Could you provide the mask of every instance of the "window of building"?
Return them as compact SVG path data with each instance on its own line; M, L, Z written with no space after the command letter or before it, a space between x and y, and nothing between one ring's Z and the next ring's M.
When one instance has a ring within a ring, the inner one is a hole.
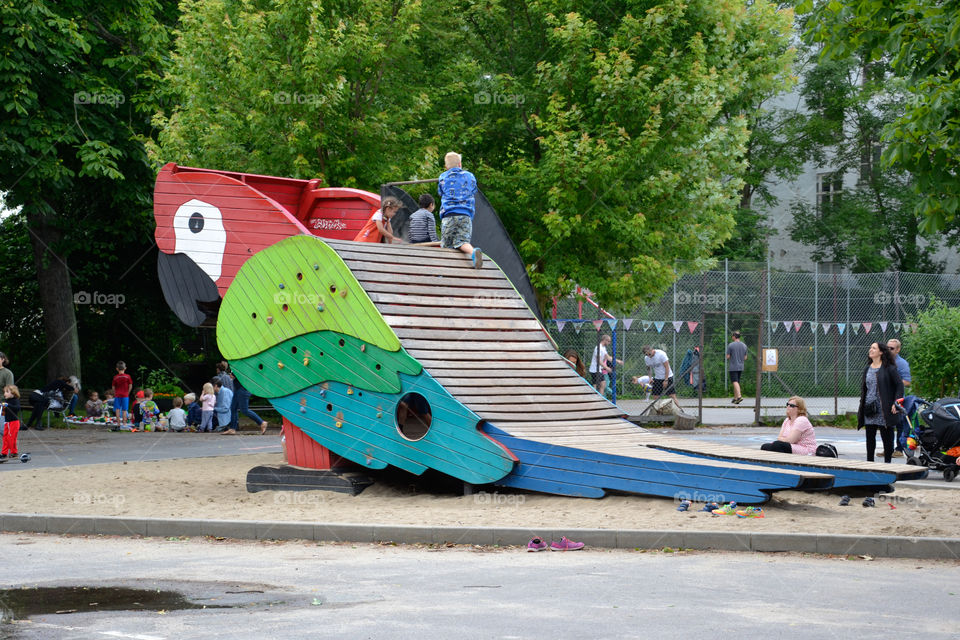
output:
M818 209L826 204L828 205L839 201L843 186L842 183L842 174L835 172L817 174L817 205Z
M878 175L880 168L880 161L882 149L879 145L868 141L861 150L860 173L860 183L867 182Z

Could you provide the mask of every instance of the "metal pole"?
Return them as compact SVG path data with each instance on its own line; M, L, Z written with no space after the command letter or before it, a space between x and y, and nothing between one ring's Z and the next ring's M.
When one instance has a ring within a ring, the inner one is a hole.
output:
M846 277L847 282L846 291L846 311L845 318L846 322L845 337L845 383L849 384L849 363L850 341L851 326L850 325L850 285L849 281Z
M768 322L771 315L771 279L769 253L766 262L765 280L766 282L766 291L765 295L766 299L766 319ZM770 375L768 372L767 377L768 386L770 382ZM771 346L768 342L767 346Z
M836 327L837 323L837 274L834 269L833 276L833 318L835 327L834 338L834 351L833 355L834 365L834 415L838 415L838 406L839 384L838 378L839 374L838 369L838 339L837 334L838 328Z
M818 315L819 301L818 297L819 281L819 263L815 263L814 286L814 322L813 326L814 344L814 383L816 388L818 385L818 336L817 330L818 326Z
M705 321L706 315L704 309L702 311L700 326L700 346L699 353L697 357L699 366L698 369L699 373L696 381L698 390L698 421L701 425L703 421L703 385L701 381L705 379L705 372L703 360L705 325Z
M396 186L417 184L434 183L438 182L440 180L437 178L433 178L431 179L416 180L406 181L400 181L384 183L383 182L382 186Z
M725 258L724 281L725 286L724 305L724 343L730 334L728 323L729 303L729 260ZM729 381L728 368L725 363L724 368L724 389L725 393L728 392L729 386Z
M755 419L755 424L759 426L760 422L762 381L762 365L764 333L764 326L768 316L764 317L761 311L758 333L757 344L757 350L755 358L757 362L756 368ZM768 276L763 282L768 283ZM767 296L769 302L769 291L767 291ZM769 272L765 275L769 276Z

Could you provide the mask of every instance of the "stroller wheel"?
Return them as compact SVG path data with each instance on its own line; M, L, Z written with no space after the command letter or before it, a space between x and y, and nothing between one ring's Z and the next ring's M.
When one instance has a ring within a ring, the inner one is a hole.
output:
M952 482L956 478L957 474L957 466L951 466L943 469L943 477L946 482Z
M918 466L919 464L918 460L913 457L911 457L906 460L906 465L911 466Z

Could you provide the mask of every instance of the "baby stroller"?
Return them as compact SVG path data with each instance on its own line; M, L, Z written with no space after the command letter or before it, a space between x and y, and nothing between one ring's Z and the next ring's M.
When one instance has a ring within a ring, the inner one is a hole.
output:
M942 471L945 482L952 482L958 474L957 456L960 455L960 398L944 398L932 403L914 396L906 396L902 403L909 425L901 441L909 465L918 465Z

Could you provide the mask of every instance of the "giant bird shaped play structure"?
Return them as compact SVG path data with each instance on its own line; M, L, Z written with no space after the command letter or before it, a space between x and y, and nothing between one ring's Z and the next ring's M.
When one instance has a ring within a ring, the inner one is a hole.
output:
M392 466L417 475L432 469L472 484L492 484L559 495L597 497L613 492L762 504L777 490L821 490L839 486L886 487L897 480L925 476L923 468L773 453L652 433L633 424L564 362L539 318L522 263L492 208L475 225L484 238L475 240L491 258L477 271L462 252L434 247L361 243L350 241L379 205L380 196L360 190L322 187L318 182L167 165L159 173L155 189L156 240L160 250L158 272L166 301L182 321L192 326L216 326L217 344L236 375L253 394L267 399L283 417L288 458L296 466L327 470L342 460L374 470Z

